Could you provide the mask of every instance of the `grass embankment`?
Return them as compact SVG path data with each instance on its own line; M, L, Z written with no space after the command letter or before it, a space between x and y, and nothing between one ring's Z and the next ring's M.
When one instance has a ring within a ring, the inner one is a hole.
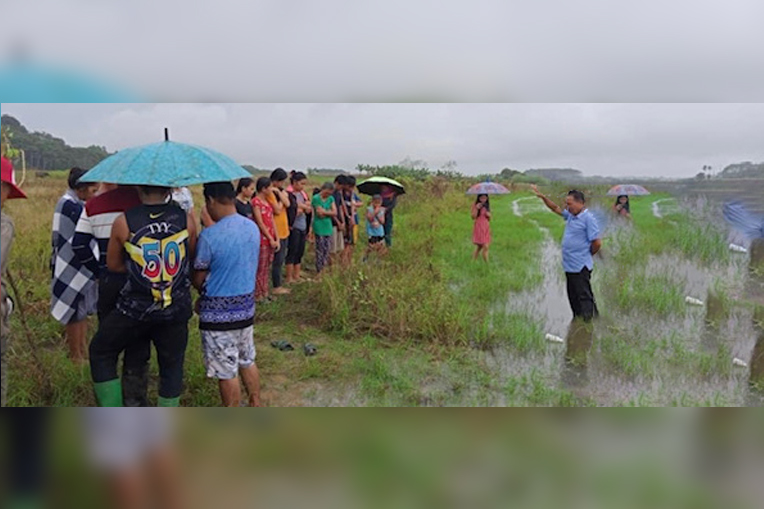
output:
M488 346L501 342L525 350L545 347L532 317L497 314L495 304L506 298L509 290L521 290L542 280L539 254L544 237L530 220L513 216L510 197L494 200L494 242L491 265L471 262L471 200L448 184L432 187L414 183L397 209L395 246L388 259L361 264L362 239L352 268L327 274L322 283L297 286L292 295L257 310L256 341L264 401L270 405L338 404L408 405L427 404L492 404L499 396L516 405L566 404L573 400L570 395L553 387L552 382L539 376L503 380L486 366L483 351L472 346ZM81 406L94 404L88 366L75 366L67 360L61 326L49 316L49 288L50 224L55 203L65 188L63 180L32 178L26 187L31 200L9 204L8 211L18 226L11 267L20 288L30 331L28 339L16 314L12 320L13 336L10 354L9 404L18 406L35 405ZM197 321L191 320L183 405L204 406L218 405L217 385L204 377ZM268 346L272 339L288 338L297 348L297 352L281 353ZM298 351L304 342L316 343L321 354L308 359ZM200 189L194 189L198 210L201 204ZM156 378L157 368L152 360L151 374Z

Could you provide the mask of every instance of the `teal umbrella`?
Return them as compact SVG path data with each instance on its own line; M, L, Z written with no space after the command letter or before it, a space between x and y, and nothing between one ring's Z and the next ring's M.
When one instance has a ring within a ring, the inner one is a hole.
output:
M209 182L225 182L252 175L227 156L208 148L169 141L167 130L165 130L165 141L149 145L125 149L105 159L86 174L80 181L87 182L104 182L127 185L149 185L167 187L180 187Z

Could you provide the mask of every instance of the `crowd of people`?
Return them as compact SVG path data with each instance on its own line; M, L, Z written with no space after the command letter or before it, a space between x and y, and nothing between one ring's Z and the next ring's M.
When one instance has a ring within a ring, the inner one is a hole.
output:
M364 209L368 242L364 262L372 253L383 256L392 239L392 215L397 196L395 190L385 188L365 205L357 193L355 176L342 175L307 194L307 176L299 171L274 170L269 177L243 178L236 182L216 182L203 185L204 204L197 223L192 193L185 188L82 183L86 171L73 167L68 175L68 189L57 203L52 226L51 315L64 326L70 357L74 362L89 362L97 401L100 406L148 406L148 367L153 345L159 368L159 406L177 406L182 392L189 319L198 314L203 356L207 377L217 380L223 405L238 406L242 400L241 380L252 406L260 406L259 375L255 360L254 323L256 306L290 293L290 285L319 280L329 266L352 264L354 246L358 244L360 217ZM3 200L24 195L14 184L11 163L3 158ZM13 236L11 220L3 213L2 263L4 271ZM305 278L301 264L309 243L315 248L315 278ZM98 315L98 329L88 347L88 316ZM3 317L7 317L11 300L3 282ZM193 304L191 287L198 289L199 299ZM7 320L3 320L3 346L5 350ZM5 401L5 372L3 368L3 405ZM119 358L123 365L119 377Z

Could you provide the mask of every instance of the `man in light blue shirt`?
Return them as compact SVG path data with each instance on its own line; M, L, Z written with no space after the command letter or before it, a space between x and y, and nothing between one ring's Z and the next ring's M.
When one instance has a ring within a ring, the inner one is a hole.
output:
M565 210L548 198L539 192L536 186L532 186L533 191L541 198L550 210L563 217L566 221L566 226L562 244L562 255L563 267L566 273L568 297L575 318L581 318L587 322L599 315L591 286L591 274L593 270L593 256L600 250L602 245L599 227L595 217L586 209L584 193L577 191L570 191L567 196Z

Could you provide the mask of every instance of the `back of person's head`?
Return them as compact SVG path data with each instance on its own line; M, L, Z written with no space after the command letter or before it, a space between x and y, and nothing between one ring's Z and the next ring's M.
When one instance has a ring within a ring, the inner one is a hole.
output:
M293 171L290 179L292 183L302 181L307 179L307 177L303 172L297 171Z
M584 193L580 191L576 190L573 190L569 191L568 196L572 197L574 200L582 204L586 202Z
M243 189L250 187L254 182L253 178L245 177L240 179L239 180L237 184L236 191L237 195L241 193Z
M312 195L314 196L320 193L321 189L318 187L314 187L312 191Z
M273 182L278 182L287 180L288 176L285 170L281 168L276 168L271 174L269 179Z
M216 182L204 184L204 190L203 192L205 200L214 200L220 203L225 204L233 203L236 197L236 193L231 182L226 181L224 182Z
M169 187L158 186L148 185L138 185L137 188L141 194L149 196L154 195L163 196L167 196L171 193L172 189Z
M271 186L272 185L272 181L270 178L266 177L261 177L257 180L256 185L256 191L259 192Z
M84 182L80 183L79 181L88 171L78 167L74 167L70 169L68 176L68 187L73 190L95 185L94 183L86 183Z

